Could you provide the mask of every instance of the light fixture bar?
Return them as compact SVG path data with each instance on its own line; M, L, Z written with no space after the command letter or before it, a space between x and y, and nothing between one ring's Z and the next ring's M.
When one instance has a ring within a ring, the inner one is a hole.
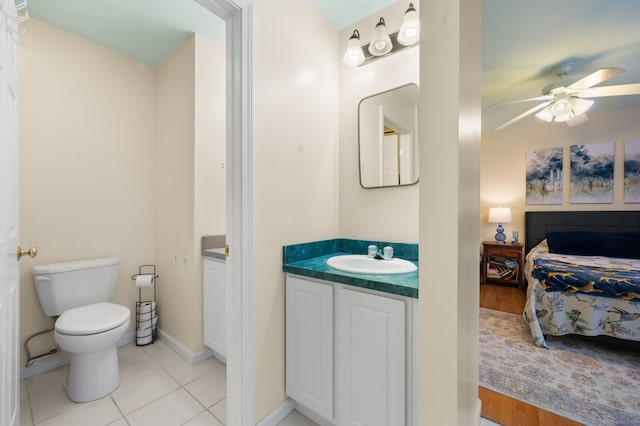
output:
M380 56L375 56L370 54L368 48L370 43L366 44L362 48L365 57L364 61L357 66L362 66L375 61L379 59L384 58L401 51L417 46L420 43L416 43L411 45L403 45L398 42L398 37L399 31L389 35L392 43L392 48L390 52L384 55Z

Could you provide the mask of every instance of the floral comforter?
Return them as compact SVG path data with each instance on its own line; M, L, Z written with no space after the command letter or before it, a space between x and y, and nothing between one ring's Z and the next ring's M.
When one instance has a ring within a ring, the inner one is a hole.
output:
M640 260L591 256L560 255L549 253L545 240L531 250L526 259L524 272L528 282L527 299L523 316L529 325L535 344L548 349L544 335L555 335L576 334L592 336L605 335L628 340L640 340L640 301L629 289L622 291L606 288L608 296L604 297L606 283L637 282L640 275ZM578 275L570 275L569 281L561 283L558 275L547 268L554 263L562 268L574 267L583 271L582 274L590 280L584 285L569 282ZM598 282L600 289L593 287L594 277L600 277L605 270L607 279ZM596 269L591 272L585 272L583 266L590 266ZM621 271L617 277L612 271ZM553 279L549 280L549 273ZM618 292L619 298L615 297Z

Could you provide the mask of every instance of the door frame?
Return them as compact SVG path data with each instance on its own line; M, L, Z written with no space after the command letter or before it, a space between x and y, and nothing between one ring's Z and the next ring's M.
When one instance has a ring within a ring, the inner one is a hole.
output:
M226 31L226 113L226 161L227 165L226 186L226 236L230 254L226 261L227 343L227 424L247 426L256 424L255 403L255 325L253 241L253 47L252 0L194 0L225 21Z

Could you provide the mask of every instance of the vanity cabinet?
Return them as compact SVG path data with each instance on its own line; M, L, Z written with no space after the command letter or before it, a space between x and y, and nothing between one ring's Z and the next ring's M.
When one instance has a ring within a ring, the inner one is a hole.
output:
M336 359L338 375L338 397L340 401L338 416L340 425L405 425L405 393L406 381L405 358L406 351L405 332L405 303L400 300L341 288L337 302L338 307L336 332L337 344Z
M291 398L323 417L331 420L333 416L334 384L333 380L334 372L333 358L334 348L333 343L334 323L333 300L333 285L312 282L294 277L288 277L286 287L286 385L287 393Z
M206 257L203 260L203 312L204 344L222 357L226 359L226 292L225 269L225 261Z
M286 288L286 391L288 396L302 407L301 411L306 414L305 409L321 418L311 418L326 425L411 425L412 370L413 330L411 323L414 302L409 298L389 295L332 282L310 279L287 274Z

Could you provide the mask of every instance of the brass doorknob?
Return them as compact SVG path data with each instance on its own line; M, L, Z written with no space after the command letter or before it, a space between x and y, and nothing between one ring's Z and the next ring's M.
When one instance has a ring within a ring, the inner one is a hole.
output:
M17 252L17 259L20 260L22 256L28 255L32 258L36 257L37 255L37 247L33 246L28 249L23 249L19 246L18 245Z

